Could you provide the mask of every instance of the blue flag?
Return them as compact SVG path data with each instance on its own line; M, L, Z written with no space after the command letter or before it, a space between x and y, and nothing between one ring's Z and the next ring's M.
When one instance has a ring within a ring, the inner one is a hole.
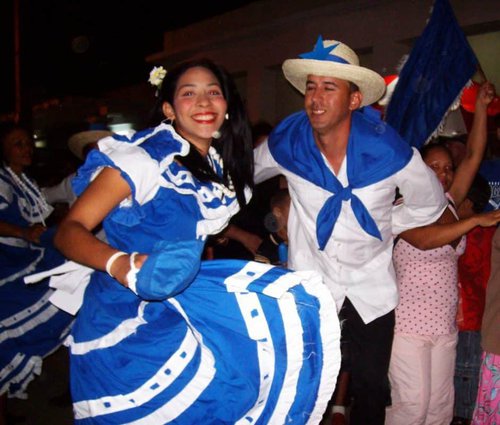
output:
M422 34L416 42L405 64L400 73L398 81L386 111L386 121L412 146L419 148L423 145L437 128L448 110L477 69L478 61L456 19L448 0L435 0L430 18Z

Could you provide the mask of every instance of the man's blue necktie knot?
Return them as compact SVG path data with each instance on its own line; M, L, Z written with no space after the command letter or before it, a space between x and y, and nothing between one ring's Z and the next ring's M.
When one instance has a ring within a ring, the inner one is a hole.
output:
M352 190L350 186L346 186L348 187L343 187L342 189L337 195L344 201L350 200L352 195Z

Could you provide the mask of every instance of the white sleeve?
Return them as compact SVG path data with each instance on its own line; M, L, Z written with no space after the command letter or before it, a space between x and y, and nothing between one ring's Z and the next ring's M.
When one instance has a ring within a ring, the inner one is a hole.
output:
M1 178L0 181L0 210L7 209L12 202L13 200L13 196L12 187L5 182Z
M394 206L392 217L392 224L393 234L396 235L406 230L435 222L441 215L446 208L448 204L443 188L435 174L423 161L417 149L413 148L413 155L409 163L401 170L396 175L397 184L404 201Z
M76 196L73 190L71 185L71 181L75 174L73 173L66 177L59 183L53 186L45 187L41 189L48 203L52 204L60 202L71 204L76 200Z
M142 205L152 199L159 189L160 178L162 173L159 162L153 158L143 149L139 146L128 143L119 142L110 137L100 140L99 147L99 151L108 157L112 162L122 173L122 175L131 187L132 194L138 203Z
M281 170L279 165L274 159L269 150L267 140L254 149L254 180L255 184L261 183L261 182L269 179L281 173Z

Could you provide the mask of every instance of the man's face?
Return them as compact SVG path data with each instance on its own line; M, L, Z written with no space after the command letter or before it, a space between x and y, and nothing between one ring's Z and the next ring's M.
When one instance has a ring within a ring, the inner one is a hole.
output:
M351 92L350 85L348 81L332 77L326 77L313 75L309 75L307 79L306 86L304 103L305 109L310 121L311 125L315 131L322 133L334 128L349 118L352 111L356 109L360 106L362 97L359 91Z

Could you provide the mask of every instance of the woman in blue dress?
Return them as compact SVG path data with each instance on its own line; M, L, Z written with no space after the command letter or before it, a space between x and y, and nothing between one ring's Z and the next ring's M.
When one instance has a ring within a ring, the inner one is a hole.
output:
M167 72L158 91L158 110L168 122L134 134L131 139L121 136L108 137L99 142L99 149L91 152L73 182L79 198L61 224L55 238L56 244L68 258L95 270L87 287L69 341L71 360L71 387L76 424L246 424L319 423L334 388L339 362L339 327L335 308L329 292L315 273L298 273L264 264L235 260L200 261L207 235L220 233L233 215L250 199L253 175L252 143L244 107L233 82L224 69L208 60L201 59L180 64ZM91 231L102 222L107 243L97 239Z
M54 291L48 285L48 278L36 285L26 285L23 279L26 275L50 268L64 262L64 257L51 246L50 235L54 233L46 228L45 222L52 210L44 198L35 182L25 174L25 169L31 165L34 147L32 138L24 128L13 124L3 127L0 137L1 148L0 175L0 390L2 410L0 414L4 417L6 397L26 398L26 387L32 379L41 372L42 359L60 347L68 333L73 317L53 306L49 299Z

